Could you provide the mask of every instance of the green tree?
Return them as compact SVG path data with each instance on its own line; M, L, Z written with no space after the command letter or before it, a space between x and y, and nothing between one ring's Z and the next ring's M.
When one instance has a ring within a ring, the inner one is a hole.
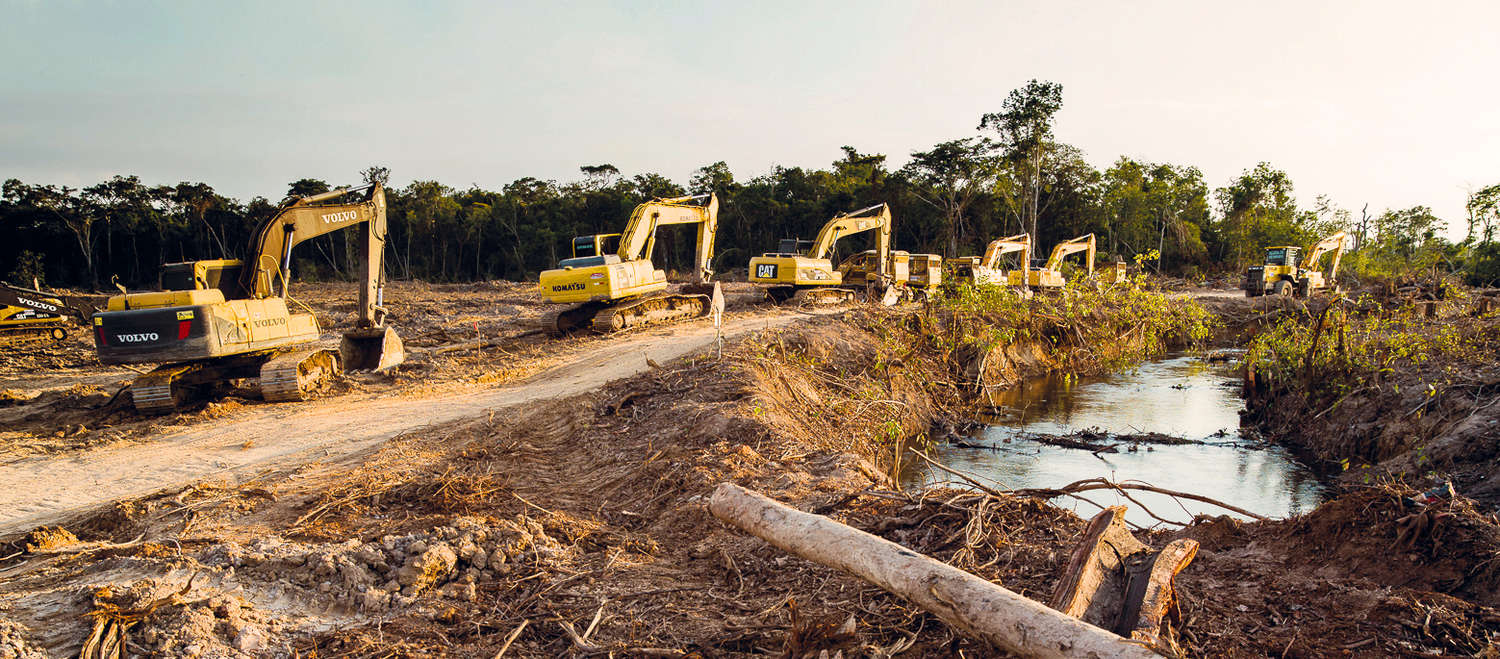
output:
M1020 218L1022 225L1034 236L1038 235L1043 170L1052 138L1052 126L1056 115L1062 106L1062 88L1060 84L1032 79L1024 87L1011 91L1000 112L983 114L978 129L982 131L988 130L994 133L996 142L1010 163L1016 185L999 188L1008 192L1007 201Z

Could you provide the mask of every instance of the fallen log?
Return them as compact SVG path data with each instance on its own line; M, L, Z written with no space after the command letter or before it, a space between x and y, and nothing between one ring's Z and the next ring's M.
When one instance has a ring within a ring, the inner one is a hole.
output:
M1152 658L1160 656L1139 644L1055 610L957 568L912 551L900 545L815 514L804 513L728 482L717 487L708 506L716 517L795 555L853 574L936 615L958 631L993 646L1024 657L1123 657Z

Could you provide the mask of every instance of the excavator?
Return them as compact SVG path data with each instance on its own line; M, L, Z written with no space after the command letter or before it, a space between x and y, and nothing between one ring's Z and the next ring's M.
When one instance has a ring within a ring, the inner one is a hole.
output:
M584 327L607 333L643 326L661 324L702 316L709 313L712 270L711 259L717 224L718 200L714 193L703 195L653 199L636 207L622 233L575 237L571 257L560 261L557 268L540 273L540 292L549 302L575 305L544 317L542 326L550 335L561 336ZM695 266L691 283L680 293L662 294L669 286L664 271L656 269L649 257L654 249L658 227L679 224L697 225ZM617 246L614 253L607 252L611 246Z
M1322 239L1310 249L1299 267L1297 263L1299 246L1278 246L1267 248L1264 264L1248 267L1243 287L1247 297L1268 295L1307 297L1313 292L1336 284L1336 276L1345 247L1347 234L1341 231ZM1332 254L1331 266L1326 279L1318 266L1320 259L1328 253Z
M1067 256L1086 251L1085 264L1088 275L1093 275L1096 252L1096 240L1094 234L1090 233L1058 244L1053 249L1044 265L1040 268L1027 271L1012 271L1009 275L1010 284L1014 286L1024 284L1037 289L1061 289L1066 283L1066 279L1061 270L1062 262Z
M19 343L42 337L60 341L66 338L71 324L70 319L87 326L90 310L86 310L86 304L68 297L13 285L6 282L0 282L0 345Z
M811 303L841 303L853 300L858 290L852 286L889 277L890 271L892 216L886 203L837 215L823 226L813 241L782 239L778 250L751 259L749 266L750 282L768 285L767 296L778 303L793 300ZM830 257L838 239L876 230L877 249L856 254L835 269ZM873 267L858 269L854 282L844 274L854 269L855 259L872 262ZM866 271L873 271L873 277L865 277Z
M159 363L158 367L136 378L130 388L135 408L144 413L170 413L199 391L233 379L258 379L262 396L267 401L300 401L322 392L346 369L384 371L404 361L404 347L394 330L384 324L382 257L387 234L384 188L377 183L289 200L253 233L245 255L239 259L217 259L167 264L162 271L162 291L126 293L109 298L106 310L91 316L99 359L103 364ZM356 327L345 333L339 349L317 345L321 331L310 308L298 313L288 309L291 250L311 238L363 224L359 249L363 281L359 290Z
M951 276L955 279L972 281L975 285L1007 286L1011 281L1011 272L1021 273L1017 277L1018 283L1024 283L1026 279L1025 273L1030 270L1031 243L1029 234L1025 233L997 239L989 243L983 256L972 256L949 259L947 263ZM1001 259L1007 254L1020 252L1020 269L1016 271L1007 271L1000 268Z

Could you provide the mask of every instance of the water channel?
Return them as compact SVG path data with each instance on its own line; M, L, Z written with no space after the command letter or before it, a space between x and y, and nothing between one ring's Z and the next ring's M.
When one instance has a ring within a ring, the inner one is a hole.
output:
M1058 487L1082 479L1102 477L1119 482L1135 480L1164 488L1205 495L1266 516L1281 517L1306 512L1322 501L1328 488L1313 471L1283 449L1240 434L1239 411L1243 409L1233 364L1208 362L1198 356L1177 355L1143 364L1131 371L1095 378L1045 377L995 395L995 415L984 420L989 425L965 442L982 448L965 448L945 444L936 449L933 456L945 465L1007 488ZM1223 515L1229 512L1211 505L1145 492L1130 494L1162 518L1187 522L1195 514ZM1114 453L1060 447L1027 439L1038 434L1064 435L1089 428L1107 434L1101 443L1117 445ZM1101 505L1128 505L1127 519L1147 527L1157 522L1117 492L1095 491L1082 495ZM908 486L968 486L959 479L932 468L909 474ZM1202 443L1174 445L1129 442L1114 436L1155 432ZM1089 518L1099 508L1062 496L1052 501Z

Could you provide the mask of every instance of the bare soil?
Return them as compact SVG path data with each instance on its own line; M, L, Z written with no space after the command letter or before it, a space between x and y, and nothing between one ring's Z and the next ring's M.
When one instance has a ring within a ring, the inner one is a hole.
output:
M168 419L138 419L104 405L82 419L33 420L0 469L0 483L25 483L2 493L8 549L0 546L0 656L74 656L96 629L126 628L128 652L141 656L494 656L505 646L507 656L832 656L994 656L930 616L854 578L793 557L717 523L706 511L706 497L719 482L731 481L904 544L1046 602L1085 521L1045 501L952 491L900 493L891 481L907 441L964 421L972 388L965 364L927 352L906 333L930 327L921 308L806 311L747 307L730 315L724 357L713 355L713 328L702 322L617 337L550 341L529 336L483 350L431 352L391 379L354 380L329 399L282 407L231 396ZM1191 656L1494 655L1500 617L1494 608L1500 539L1495 518L1463 499L1424 509L1404 502L1414 491L1399 483L1351 489L1305 517L1253 524L1221 518L1142 538L1156 546L1178 536L1201 541L1199 558L1179 576L1183 614L1174 626L1181 653ZM475 340L464 323L481 322L481 336L517 331L483 311L421 325L417 314L442 315L465 300L508 299L498 283L492 291L429 286L432 307L401 309L409 346L439 349ZM315 308L337 313L344 292L298 291ZM48 404L56 417L73 412L35 386L15 408ZM101 442L45 433L68 424L90 423L78 437L127 435ZM540 314L539 304L503 303L517 308L514 325ZM998 371L1016 378L1040 364L1016 361ZM78 378L105 376L81 362Z

